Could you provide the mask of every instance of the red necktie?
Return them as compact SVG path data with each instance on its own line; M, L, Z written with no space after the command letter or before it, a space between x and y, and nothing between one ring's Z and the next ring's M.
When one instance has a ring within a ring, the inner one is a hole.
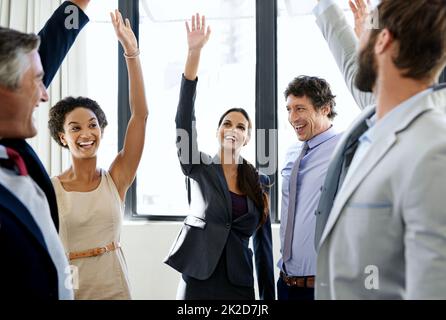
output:
M13 149L6 147L6 152L9 158L15 165L19 175L24 176L28 175L28 172L25 163L23 159L18 152Z

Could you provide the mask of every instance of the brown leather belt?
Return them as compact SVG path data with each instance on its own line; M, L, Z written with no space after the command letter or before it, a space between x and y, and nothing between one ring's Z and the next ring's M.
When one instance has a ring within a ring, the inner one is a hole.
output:
M300 277L296 276L288 276L284 273L281 270L280 275L280 276L287 286L293 287L308 288L314 288L315 278L315 276L304 276Z
M115 250L118 248L120 248L120 244L117 242L112 242L102 247L99 247L86 250L77 252L70 252L68 255L69 260L73 260L75 259L91 257L101 255L107 252Z

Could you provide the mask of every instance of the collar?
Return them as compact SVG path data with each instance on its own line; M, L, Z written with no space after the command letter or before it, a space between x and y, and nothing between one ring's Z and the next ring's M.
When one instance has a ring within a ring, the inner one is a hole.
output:
M330 128L323 132L306 141L306 144L307 142L309 148L312 149L323 143L337 135L337 131L334 128L332 124L330 127Z
M379 120L377 120L376 112L370 119L365 120L369 128L361 137L363 139L365 138L371 142L375 140L379 140L382 134L387 135L389 128L395 128L399 124L401 119L404 115L408 114L411 108L420 100L424 97L433 92L433 88L429 88L418 93L406 100L401 103L389 112L382 118Z
M0 145L0 159L9 159L8 154L7 156L6 148L2 145Z

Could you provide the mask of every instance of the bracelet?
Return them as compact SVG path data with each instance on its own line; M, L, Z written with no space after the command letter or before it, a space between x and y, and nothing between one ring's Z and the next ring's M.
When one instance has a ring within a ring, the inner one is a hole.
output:
M124 51L124 54L125 58L129 58L130 59L138 57L140 54L140 52L139 47L136 52L130 55L126 54Z

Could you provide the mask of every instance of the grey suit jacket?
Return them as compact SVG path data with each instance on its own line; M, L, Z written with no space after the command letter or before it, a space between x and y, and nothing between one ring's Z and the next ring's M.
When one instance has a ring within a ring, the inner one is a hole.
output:
M351 27L347 22L341 9L336 5L332 5L324 11L321 15L316 17L316 22L325 38L339 68L344 78L345 82L357 104L362 110L369 106L350 126L346 131L351 133L342 137L333 154L332 160L327 170L327 174L316 213L315 246L317 251L319 243L333 203L338 187L343 157L347 151L351 149L353 144L361 134L362 130L362 126L366 125L364 121L372 116L375 112L375 99L373 94L360 91L354 86L354 78L357 70L356 61L356 51L357 39Z
M349 180L344 182L341 192L337 194L338 190L340 168L346 151L363 123L374 111L374 105L368 106L347 131L339 144L329 168L320 201L318 219L327 223L318 223L323 229L318 251L316 299L446 299L446 283L443 279L446 272L446 198L443 191L446 185L446 122L444 112L446 105L446 89L435 91L422 99L403 117L397 127L386 129L391 133L372 146L366 156L366 160L358 167ZM354 89L352 80L356 72L351 36L341 10L334 5L318 18L318 22L340 67L358 103L373 102L371 97L360 93Z

